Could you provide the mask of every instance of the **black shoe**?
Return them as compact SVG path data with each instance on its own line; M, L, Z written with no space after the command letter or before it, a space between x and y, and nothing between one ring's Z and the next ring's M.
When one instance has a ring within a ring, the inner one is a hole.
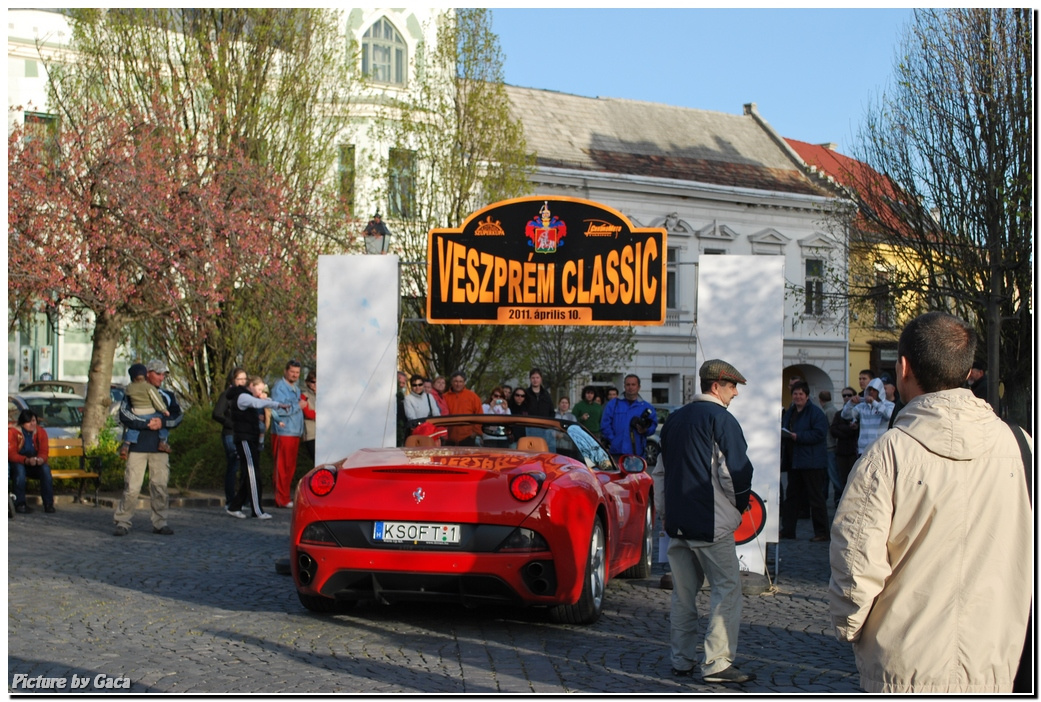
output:
M44 508L45 513L55 513L56 511L53 505L46 505Z
M165 526L161 528L153 528L153 534L171 535L175 532L168 526Z
M830 536L826 535L816 535L809 540L812 542L826 542L830 541Z
M676 677L692 677L694 672L695 668L684 670L673 668L671 670L671 674Z
M112 534L115 536L124 536L128 534L129 530L125 527L121 526L117 526Z
M673 588L673 580L671 572L665 572L661 577L659 583L659 589L672 590Z
M716 673L703 675L703 681L709 683L740 683L749 682L755 680L756 676L750 673L744 673L732 666Z
M15 505L15 513L25 514L32 513L33 509L29 508L26 504Z

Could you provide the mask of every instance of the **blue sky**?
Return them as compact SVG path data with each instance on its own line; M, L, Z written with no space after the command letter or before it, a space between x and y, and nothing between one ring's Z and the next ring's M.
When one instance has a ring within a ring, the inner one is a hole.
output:
M598 9L492 8L493 27L505 56L505 81L512 85L560 91L577 95L625 98L741 115L744 103L755 102L762 117L784 137L815 143L835 142L842 153L849 153L865 111L890 82L896 49L913 15L911 8L863 9Z

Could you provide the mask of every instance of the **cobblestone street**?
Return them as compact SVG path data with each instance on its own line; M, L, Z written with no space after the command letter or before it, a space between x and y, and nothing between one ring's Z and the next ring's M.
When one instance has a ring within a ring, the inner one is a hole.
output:
M771 593L745 596L737 666L759 676L752 684L724 686L671 677L668 643L669 592L658 588L659 572L647 580L615 580L609 585L603 617L591 627L551 624L545 611L361 604L347 615L317 616L300 606L290 577L275 573L275 560L287 556L289 511L275 509L272 521L228 519L215 498L184 500L169 513L174 536L153 535L146 508L136 512L129 536L112 537L112 508L58 501L56 514L19 515L9 520L8 683L11 690L24 693L26 679L61 678L70 682L58 692L99 692L95 684L128 685L130 693L617 693L854 693L859 691L851 647L834 640L826 614L827 544L809 543L809 522L800 522L800 540L783 542L779 576ZM709 598L703 593L699 605L703 615ZM71 691L73 677L84 685Z

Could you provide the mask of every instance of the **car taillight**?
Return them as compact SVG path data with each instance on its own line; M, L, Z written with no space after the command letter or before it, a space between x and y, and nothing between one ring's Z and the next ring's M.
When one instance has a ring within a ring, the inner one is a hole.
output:
M510 484L510 490L513 497L523 502L529 501L535 498L538 494L540 488L546 476L542 473L526 473L512 477Z
M309 484L310 490L317 496L321 497L330 493L335 485L336 477L336 470L332 467L323 467L313 473L310 479Z

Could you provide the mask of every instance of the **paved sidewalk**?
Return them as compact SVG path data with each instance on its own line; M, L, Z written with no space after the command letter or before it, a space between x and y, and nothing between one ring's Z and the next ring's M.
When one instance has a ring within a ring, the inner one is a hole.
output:
M706 685L698 679L674 679L670 674L668 639L669 592L658 589L660 569L647 580L615 580L608 586L604 616L590 627L552 624L543 611L401 605L386 607L364 602L345 616L318 616L299 605L290 577L275 573L275 561L288 555L289 510L272 509L271 521L230 519L223 511L219 492L177 498L170 515L173 536L152 535L146 503L135 515L130 535L112 537L112 509L58 500L56 514L37 512L8 519L8 685L23 693L25 680L67 680L65 689L40 691L69 693L73 675L90 692L102 691L94 685L129 685L130 693L478 693L658 693L856 693L860 691L851 648L834 640L826 613L827 544L809 543L809 522L799 522L799 541L782 543L779 577L771 593L745 597L738 666L759 676L746 685ZM703 593L698 606L704 614L709 598ZM111 505L117 496L105 494L100 502Z

